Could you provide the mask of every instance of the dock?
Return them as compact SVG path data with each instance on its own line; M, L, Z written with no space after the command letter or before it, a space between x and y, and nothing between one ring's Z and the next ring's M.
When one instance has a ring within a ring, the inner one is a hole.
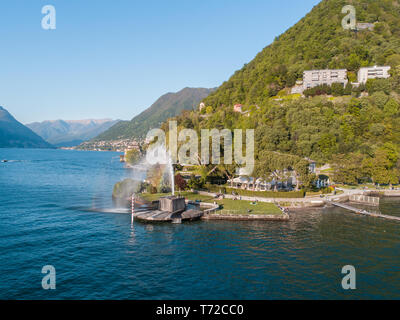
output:
M183 212L172 212L157 210L147 210L135 213L133 216L135 220L150 222L165 222L178 223L186 221L193 221L201 219L203 215L203 211L199 210L190 209Z
M347 210L354 212L354 213L377 218L381 218L390 220L399 221L400 223L400 217L386 215L375 213L370 212L364 209L357 208L350 205L332 201L326 199L326 203L330 204L337 207L340 207Z

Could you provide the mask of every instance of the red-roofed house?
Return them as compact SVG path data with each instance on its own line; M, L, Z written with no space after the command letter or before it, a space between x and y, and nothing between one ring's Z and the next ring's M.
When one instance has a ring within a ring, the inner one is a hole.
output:
M237 104L235 105L234 106L233 111L236 112L242 113L242 106L241 104Z

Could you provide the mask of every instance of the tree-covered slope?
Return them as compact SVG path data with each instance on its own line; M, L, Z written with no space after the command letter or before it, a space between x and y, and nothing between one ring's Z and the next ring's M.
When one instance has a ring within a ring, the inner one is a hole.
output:
M122 121L114 125L110 129L96 137L94 140L112 140L132 138L139 139L145 137L148 131L151 129L159 127L162 122L181 113L184 110L192 110L197 108L200 102L212 92L212 89L200 88L186 88L176 93L168 93L162 96L151 106L130 121Z
M179 128L194 128L198 131L208 128L255 129L256 167L255 176L263 176L273 170L283 170L286 163L287 155L294 155L299 161L306 158L315 160L320 164L331 164L334 182L355 183L365 181L387 184L399 183L400 173L400 2L396 0L356 0L350 1L324 0L297 24L282 35L271 45L258 54L256 58L233 76L206 99L207 114L203 115L198 112L186 112L177 117ZM369 80L366 86L331 96L324 95L306 98L288 94L285 86L291 86L304 69L321 68L345 68L355 72L360 66L389 64L392 68L390 79ZM343 16L341 8L350 3L357 8L358 22L377 22L373 31L361 31L357 33L342 29L341 22ZM243 103L246 114L235 112L232 106L237 103ZM161 128L168 130L166 122Z
M206 104L215 107L240 103L249 105L265 103L269 97L274 96L283 88L293 86L296 80L301 78L304 70L331 68L345 68L352 72L350 76L354 81L355 72L362 66L389 64L393 66L400 63L400 0L325 0L314 7L312 11L263 50L253 60L238 71L226 82L221 85L217 90L206 99ZM356 8L357 22L365 22L376 23L374 31L363 31L355 32L343 29L341 21L346 15L341 13L343 7L350 4Z
M31 130L16 120L7 110L0 106L0 147L3 148L52 148L52 146Z

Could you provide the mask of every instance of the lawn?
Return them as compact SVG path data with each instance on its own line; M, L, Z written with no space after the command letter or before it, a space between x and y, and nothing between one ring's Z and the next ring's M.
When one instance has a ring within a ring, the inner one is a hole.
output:
M159 193L152 194L148 193L143 193L138 195L139 197L146 201L150 201L149 202L157 200L161 197L164 197L172 194L169 193L167 194L168 193L163 194Z
M269 215L281 215L282 213L280 209L276 205L272 203L258 202L257 204L253 204L249 201L237 200L228 199L224 199L216 202L223 206L222 210L218 213L225 214L251 214L264 215L262 214Z

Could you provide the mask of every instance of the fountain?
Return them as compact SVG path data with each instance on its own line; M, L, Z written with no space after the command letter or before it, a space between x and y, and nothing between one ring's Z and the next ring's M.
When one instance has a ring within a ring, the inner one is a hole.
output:
M172 195L175 195L175 184L174 173L173 162L169 152L168 152L164 146L159 146L148 153L151 155L147 157L144 161L144 165L147 167L154 165L166 166L165 167L163 177L166 173L168 176L168 180L170 184Z
M153 185L160 186L161 189L170 190L173 195L161 197L157 200L140 208L135 205L141 201L133 202L133 198L132 194L140 192L136 189L140 185L140 181L135 181L132 179L127 179L115 185L113 196L120 195L122 202L127 204L127 206L132 208L132 219L149 222L165 222L180 223L183 221L188 221L200 219L204 213L196 206L187 206L185 197L175 196L175 182L173 162L170 155L164 147L159 147L151 154L155 157L149 160L144 158L138 165L129 167L133 170L130 177L136 177L135 170L141 170L146 172L146 180ZM157 161L152 160L157 159Z
M170 176L171 188L173 197L175 194L175 181L174 170L171 156L168 153L168 164L167 162L168 169Z
M169 180L171 188L171 196L162 197L158 200L152 202L153 207L149 210L142 211L134 215L135 219L148 222L165 222L180 223L183 221L190 221L199 219L203 216L203 211L196 209L187 208L185 197L175 196L175 182L174 169L172 159L168 151L162 147L158 147L157 152L158 156L163 160L166 165L166 171L169 176Z
M187 207L185 198L181 197L173 196L165 196L167 197L162 197L158 200L152 202L152 208L135 213L133 215L136 220L148 222L165 222L180 223L183 221L192 221L200 219L203 215L203 211L196 209L191 209Z

